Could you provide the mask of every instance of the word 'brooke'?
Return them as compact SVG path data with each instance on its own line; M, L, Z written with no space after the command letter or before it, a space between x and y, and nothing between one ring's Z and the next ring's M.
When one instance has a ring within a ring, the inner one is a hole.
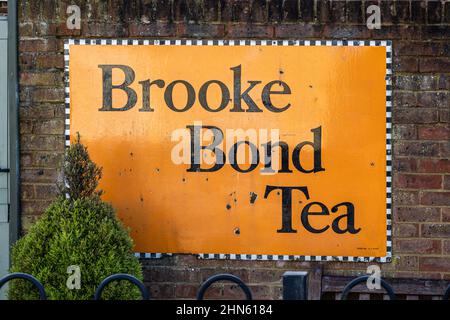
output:
M184 112L192 108L198 95L198 100L203 109L209 112L218 112L224 110L232 99L233 105L229 112L260 112L264 111L257 104L250 94L253 89L263 81L255 80L248 81L248 87L243 91L241 79L242 67L239 65L230 69L233 75L233 98L230 99L231 95L230 90L226 84L218 80L210 80L205 82L200 88L197 94L192 84L185 80L175 80L166 85L166 81L159 79L153 80L147 79L139 82L142 88L142 104L139 111L144 112L153 112L154 108L150 104L151 90L152 86L162 89L165 87L164 92L164 100L167 107L175 112ZM135 81L135 72L130 66L115 64L110 64L106 65L97 65L102 70L103 88L103 104L99 111L127 111L134 107L137 103L138 98L135 90L129 86ZM287 95L291 94L291 90L287 83L280 80L273 80L264 85L261 95L261 99L264 106L267 110L277 113L287 110L292 104L289 103L283 106L275 106L272 101L272 95ZM122 107L113 107L112 94L113 90L122 90L127 96L127 103ZM214 86L218 87L221 93L220 103L213 107L208 100L208 89ZM176 86L180 86L179 90L185 90L187 98L185 104L176 106L174 102L174 90ZM114 85L112 79L113 69L120 69L124 74L125 78L122 84ZM243 104L243 102L247 107L245 110Z

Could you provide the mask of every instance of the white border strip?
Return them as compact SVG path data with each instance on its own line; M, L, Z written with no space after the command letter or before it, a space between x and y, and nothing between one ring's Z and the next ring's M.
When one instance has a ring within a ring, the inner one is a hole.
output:
M313 256L291 255L266 255L244 254L216 254L210 253L198 254L199 259L225 259L248 260L280 260L287 261L291 260L306 261L319 261L376 262L391 262L392 256L392 220L391 216L392 206L392 146L391 142L392 138L392 86L391 82L392 72L392 42L387 40L373 40L369 41L349 40L166 40L144 39L67 39L64 45L64 51L65 95L65 143L66 147L70 146L70 96L69 69L70 45L173 45L200 46L204 45L211 46L381 46L386 48L386 216L387 220L386 227L386 243L387 253L385 257L364 257L342 256ZM156 259L173 254L168 253L134 253L137 257L147 259L156 258Z

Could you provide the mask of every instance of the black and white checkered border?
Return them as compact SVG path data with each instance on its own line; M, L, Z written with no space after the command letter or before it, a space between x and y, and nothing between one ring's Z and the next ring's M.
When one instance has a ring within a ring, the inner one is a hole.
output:
M364 257L342 256L314 256L292 255L269 255L247 254L198 254L199 259L226 259L249 260L283 260L314 261L381 262L391 262L392 256L392 146L391 142L392 138L392 51L392 42L389 40L347 40L166 40L144 39L67 39L64 44L65 104L65 143L66 147L70 146L70 95L69 72L69 63L70 45L153 45L198 46L206 45L211 46L382 46L386 48L386 169L386 216L387 220L386 231L387 239L386 243L387 253L385 257ZM160 258L164 256L171 255L170 253L134 253L138 258Z

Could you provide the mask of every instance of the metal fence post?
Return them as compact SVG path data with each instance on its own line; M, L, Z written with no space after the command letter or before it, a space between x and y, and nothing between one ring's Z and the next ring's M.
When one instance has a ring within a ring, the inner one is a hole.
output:
M283 274L283 300L308 300L308 272L300 271L288 271Z

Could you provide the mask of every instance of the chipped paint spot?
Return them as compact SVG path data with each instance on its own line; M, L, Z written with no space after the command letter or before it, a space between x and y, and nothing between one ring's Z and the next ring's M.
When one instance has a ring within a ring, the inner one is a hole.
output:
M253 204L254 204L254 203L256 200L258 195L256 193L252 192L250 192L250 203Z

